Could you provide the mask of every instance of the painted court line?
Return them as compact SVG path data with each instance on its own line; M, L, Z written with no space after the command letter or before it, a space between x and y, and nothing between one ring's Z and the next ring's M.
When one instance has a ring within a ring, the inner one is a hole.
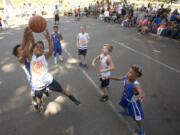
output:
M147 55L132 48L126 45L122 42L114 41L116 40L110 40L113 42L131 51L146 58L150 60L163 66L175 72L180 73L180 70L177 69L166 64L151 57Z
M109 99L107 103L113 111L117 116L127 127L131 133L133 135L137 135L135 132L134 128L130 126L128 122L124 120L124 118L120 115L118 114L118 110L116 108L110 100ZM103 94L101 90L98 86L88 74L83 68L79 68L81 71L85 76L91 83L96 89L101 96ZM68 55L69 58L73 58L73 57L66 48L64 48L64 52Z

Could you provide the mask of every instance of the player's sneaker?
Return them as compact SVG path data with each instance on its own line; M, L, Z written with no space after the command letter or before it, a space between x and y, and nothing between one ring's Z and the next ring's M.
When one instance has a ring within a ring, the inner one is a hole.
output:
M79 65L80 67L83 66L82 62L79 62Z
M77 100L73 102L78 106L80 106L80 104L81 104L79 100Z
M144 128L140 128L139 133L139 135L145 135Z
M83 64L83 67L88 68L87 64Z
M63 59L61 55L59 55L59 59L62 63L63 61Z
M33 106L35 111L38 111L38 103L37 102L33 100L32 103Z
M129 115L128 111L123 109L119 111L120 114L125 115Z
M43 92L48 98L49 96L49 91L45 89L44 88Z
M105 102L109 100L109 97L107 96L102 96L100 99L101 102Z

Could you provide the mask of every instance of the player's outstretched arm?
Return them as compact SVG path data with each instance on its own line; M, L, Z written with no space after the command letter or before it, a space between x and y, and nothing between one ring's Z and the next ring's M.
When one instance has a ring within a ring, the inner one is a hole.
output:
M120 81L123 81L124 79L124 77L121 77L109 76L108 79Z
M96 57L93 59L91 66L92 65L94 67L95 67L96 61L99 60L100 60L100 55Z
M139 99L140 97L141 102L144 101L145 97L145 94L140 85L141 84L136 84L134 88L139 94L138 95Z
M46 52L45 53L46 60L47 60L52 56L53 50L53 46L50 38L49 31L47 29L45 34L43 34L48 41L49 46L49 50Z
M21 45L21 49L24 50L27 44L26 41L27 43L28 37L29 32L31 32L31 31L29 27L26 27L24 30L22 41Z
M31 44L29 48L29 55L32 56L35 45L36 45L34 37L32 31L29 35L30 40Z
M25 43L25 48L23 49L23 52L22 55L18 58L18 60L21 65L24 65L25 64L25 59L26 59L26 57L28 57L28 54L29 54L29 45L30 45L30 38L29 37L27 37L27 39ZM28 35L27 35L28 36Z

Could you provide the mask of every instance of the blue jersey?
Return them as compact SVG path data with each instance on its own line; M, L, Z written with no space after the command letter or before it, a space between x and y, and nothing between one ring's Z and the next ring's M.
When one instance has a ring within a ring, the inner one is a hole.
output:
M29 75L30 76L31 76L30 67L30 63L28 59L26 57L25 62L25 67Z
M129 84L126 83L127 79L126 75L124 78L124 86L123 97L124 95L127 99L131 100L134 95L134 88L135 84L139 84L138 81L135 81Z
M34 93L34 91L32 87L32 76L30 70L30 63L28 59L26 57L25 62L25 66L24 64L23 68L27 76L28 81L31 87L31 95L35 94Z
M141 100L140 102L139 98L134 95L134 86L137 84L139 84L138 81L135 81L129 84L126 83L127 79L126 75L124 78L124 90L119 104L124 107L127 107L128 108L128 112L131 117L135 120L140 120L144 119L144 115L143 110L141 104Z
M55 33L52 34L53 45L54 49L60 48L61 47L61 43L60 40L61 40L59 32L57 34ZM59 41L57 41L58 38Z

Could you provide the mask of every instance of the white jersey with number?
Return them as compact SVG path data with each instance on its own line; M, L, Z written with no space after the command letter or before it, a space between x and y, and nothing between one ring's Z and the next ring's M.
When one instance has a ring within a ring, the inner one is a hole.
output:
M100 69L106 69L110 67L107 63L107 59L110 58L110 55L104 56L106 55L102 54L100 56ZM102 78L103 77L107 77L111 75L111 72L109 71L107 72L105 72L101 73Z
M52 83L53 79L52 75L48 72L48 64L46 60L45 55L44 55L37 57L34 55L32 57L30 68L31 66L32 82L32 86L34 90L41 90L43 89Z
M90 37L88 33L84 33L83 35L83 33L79 33L77 37L77 38L79 41L79 49L87 49L88 45L87 47L88 40L90 39Z

